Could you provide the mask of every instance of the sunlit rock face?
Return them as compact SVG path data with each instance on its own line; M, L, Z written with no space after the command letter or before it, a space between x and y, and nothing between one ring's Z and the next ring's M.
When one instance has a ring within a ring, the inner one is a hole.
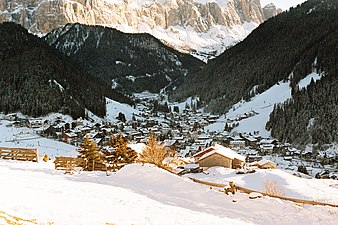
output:
M114 27L125 32L130 32L134 33L143 32L149 33L171 46L183 51L199 50L200 49L211 50L216 49L218 51L242 39L256 27L266 19L278 13L277 8L271 5L263 10L259 0L36 0L2 0L0 4L0 22L7 21L13 21L22 25L31 32L38 34L45 34L68 23L81 23L91 25L102 25Z

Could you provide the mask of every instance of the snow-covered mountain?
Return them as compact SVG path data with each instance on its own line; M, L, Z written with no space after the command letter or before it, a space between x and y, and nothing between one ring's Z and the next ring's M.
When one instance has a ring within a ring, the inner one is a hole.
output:
M36 0L23 1L19 0L3 0L0 4L0 22L5 21L13 21L21 24L30 31L37 34L44 34L56 28L62 27L68 23L73 23L77 22L92 25L104 25L116 28L124 32L141 33L149 33L171 46L182 51L189 52L197 51L196 56L200 52L216 55L220 54L226 47L235 43L241 40L266 19L274 15L280 11L268 5L269 9L262 9L260 0L146 0ZM277 11L271 13L271 9Z

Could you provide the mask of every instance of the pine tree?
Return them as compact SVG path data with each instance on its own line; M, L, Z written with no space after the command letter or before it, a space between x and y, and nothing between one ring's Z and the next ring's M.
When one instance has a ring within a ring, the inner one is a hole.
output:
M137 152L136 152L129 147L128 148L128 143L129 143L128 139L124 139L122 134L120 132L119 138L118 138L114 135L112 135L112 137L109 143L107 144L111 147L115 148L115 149L110 155L109 153L108 161L114 164L123 163L132 163L136 160L137 156Z
M167 151L165 150L165 146L157 141L155 137L153 132L151 132L150 135L149 140L146 146L141 155L141 160L144 162L154 164L159 167L162 167L163 165L163 160L165 159L167 155Z
M78 150L80 157L84 158L87 161L85 170L89 170L88 164L91 163L92 163L92 167L91 168L93 172L95 168L95 162L102 162L102 156L99 147L91 140L87 134L83 142Z

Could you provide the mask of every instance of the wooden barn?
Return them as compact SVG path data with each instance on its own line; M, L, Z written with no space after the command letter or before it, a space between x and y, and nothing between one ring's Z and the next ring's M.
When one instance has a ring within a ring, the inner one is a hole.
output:
M216 144L215 146L210 147L202 152L201 153L205 152L204 153L203 155L199 154L198 156L199 156L198 162L200 167L205 167L207 168L215 166L221 166L223 167L235 169L243 167L243 166L245 162L245 157L238 154L234 151L221 145Z

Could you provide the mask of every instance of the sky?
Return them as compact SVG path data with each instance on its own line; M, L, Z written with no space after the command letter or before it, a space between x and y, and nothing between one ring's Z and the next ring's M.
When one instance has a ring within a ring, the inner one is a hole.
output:
M286 10L290 8L291 6L295 6L306 1L307 0L261 0L261 3L262 7L270 3L274 3L275 4L277 8L281 8L282 10Z

